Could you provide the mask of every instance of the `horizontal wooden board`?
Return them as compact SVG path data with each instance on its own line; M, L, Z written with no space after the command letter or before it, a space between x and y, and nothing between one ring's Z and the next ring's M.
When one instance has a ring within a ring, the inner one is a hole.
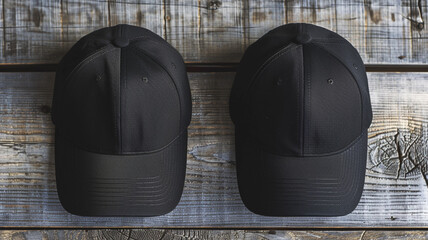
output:
M357 231L289 231L267 230L219 230L169 229L102 229L98 230L4 230L0 231L0 239L15 239L24 240L37 239L52 240L57 239L70 240L74 239L87 240L95 239L100 240L114 239L119 240L134 240L138 239L151 240L184 240L188 239L209 240L221 239L236 240L244 239L249 240L295 240L299 239L314 240L334 240L345 239L350 240L391 239L414 240L424 240L428 238L428 231L365 231L361 230Z
M428 14L427 1L409 0L366 1L362 0L279 1L213 0L167 0L163 1L147 0L143 2L136 0L112 1L62 1L50 0L42 1L2 0L0 16L5 15L1 18L0 31L1 40L0 63L6 64L25 63L56 63L79 38L93 30L122 23L126 23L146 27L163 37L179 50L187 62L238 62L246 47L269 30L286 23L305 22L319 25L337 32L350 41L359 51L365 63L376 64L400 64L404 63L423 64L428 63L428 36L425 24Z
M50 120L50 110L54 73L2 73L0 80L0 226L7 227L313 227L428 227L428 190L426 182L427 145L428 113L428 73L368 73L374 116L373 122L369 132L369 150L365 189L359 205L353 213L343 217L285 217L264 217L256 215L247 210L240 200L236 181L234 147L234 128L228 114L228 99L234 73L193 73L189 75L192 93L193 109L192 121L189 130L188 161L184 192L178 207L172 212L164 216L147 218L131 217L127 218L113 217L80 217L69 214L61 206L58 200L55 184L53 138L54 128ZM399 157L398 148L403 154Z

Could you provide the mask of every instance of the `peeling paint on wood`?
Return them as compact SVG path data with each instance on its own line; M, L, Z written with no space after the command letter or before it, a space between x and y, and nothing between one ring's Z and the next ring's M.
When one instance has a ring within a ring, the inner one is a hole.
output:
M0 34L3 34L3 49L0 56L0 63L56 63L73 44L84 35L96 29L121 23L126 23L146 27L163 37L179 50L187 62L238 62L247 46L271 29L286 23L297 22L304 22L316 24L337 32L346 38L359 50L365 63L379 64L390 63L428 63L428 36L425 24L428 14L427 1L419 0L389 1L373 0L272 1L198 0L181 1L177 0L160 1L150 0L142 2L136 0L114 1L56 1L52 0L42 1L26 1L2 0L4 7Z
M428 106L425 101L428 97L428 73L368 73L374 116L373 123L369 131L369 153L365 189L360 203L355 211L350 215L332 218L264 217L253 214L246 209L240 199L236 180L234 152L234 129L229 117L228 108L228 100L234 73L189 73L193 102L193 114L189 132L188 161L184 193L178 207L168 215L149 218L96 218L75 216L67 213L61 206L58 200L55 186L53 136L54 128L50 121L49 108L51 102L54 73L1 73L0 78L0 173L0 225L12 227L134 227L365 227L428 227L428 190L423 174L426 174L425 160L418 154L427 152L427 146L416 142L427 142Z

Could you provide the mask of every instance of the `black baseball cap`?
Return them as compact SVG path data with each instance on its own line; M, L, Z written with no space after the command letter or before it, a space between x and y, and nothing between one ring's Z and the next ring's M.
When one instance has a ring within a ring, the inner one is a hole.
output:
M283 25L267 33L247 49L239 65L233 85L230 100L230 113L235 126L236 161L238 182L241 198L248 209L255 213L270 216L336 216L345 215L353 211L360 200L364 184L367 150L367 130L371 124L372 116L368 85L364 64L356 49L347 41L337 34L324 28L309 24L298 23Z
M57 190L62 205L70 213L88 216L154 216L168 213L178 204L183 190L187 152L187 128L191 119L191 95L185 65L180 54L163 39L147 29L128 25L119 25L95 31L85 36L76 43L60 62L56 74L52 114L52 119L55 125L55 158Z

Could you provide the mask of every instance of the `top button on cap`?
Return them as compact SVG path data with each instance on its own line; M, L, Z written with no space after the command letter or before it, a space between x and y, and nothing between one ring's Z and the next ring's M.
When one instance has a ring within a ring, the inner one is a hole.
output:
M312 39L310 35L306 33L301 33L299 34L295 37L294 42L300 44L304 44L309 43Z
M122 48L120 47L125 47L129 45L129 39L127 38L117 38L113 40L113 44L116 46Z

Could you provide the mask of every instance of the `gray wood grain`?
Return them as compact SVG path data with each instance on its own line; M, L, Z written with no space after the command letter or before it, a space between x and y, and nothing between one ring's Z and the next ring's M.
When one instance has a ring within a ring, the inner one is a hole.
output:
M259 1L233 1L195 0L191 3L177 0L167 6L167 14L172 20L167 22L167 34L168 40L182 52L190 61L234 61L239 60L245 48L269 30L285 23L298 22L305 22L319 25L337 32L350 41L359 51L365 63L392 63L427 62L426 44L423 39L427 37L425 27L423 27L424 17L422 13L427 12L426 2L421 1L421 9L416 1L349 1L345 0L333 1Z
M43 1L1 0L4 15L1 19L0 32L2 43L0 63L57 63L67 50L82 36L96 29L121 23L126 23L145 27L160 35L176 47L188 62L238 62L246 47L272 28L291 22L304 22L317 24L337 32L346 38L358 49L366 63L378 64L383 63L412 63L419 64L428 62L428 36L425 24L428 14L427 1L423 0L375 0L371 1L359 0L284 1L238 0L166 0L162 1L148 0L143 2L136 0L112 1L61 1L51 0Z
M249 240L296 240L300 239L313 240L334 240L339 239L356 240L383 239L424 240L428 238L428 231L372 231L368 230L348 231L288 231L266 230L221 230L175 229L98 229L96 230L4 230L0 231L0 239L24 240L37 239L54 240L58 239L69 240L69 239L90 240L94 239L101 240L113 239L120 240L134 240L138 239L151 240L184 240L188 239L199 240L215 240L219 239L238 240L242 239Z
M360 204L352 214L342 217L325 218L295 217L264 217L253 214L246 209L240 199L237 186L235 170L233 127L228 114L228 99L234 73L189 73L192 93L193 109L192 121L189 129L188 162L184 193L178 207L172 212L164 216L148 218L107 218L81 217L68 214L61 206L58 200L55 185L53 139L54 128L50 121L50 107L54 73L1 73L0 78L0 216L0 226L11 227L266 227L428 227L428 189L425 181L427 145L418 143L407 146L416 139L421 142L427 141L428 106L425 101L428 97L428 73L368 73L374 116L373 123L369 131L369 153L365 189ZM398 146L406 153L398 157ZM393 143L397 134L398 144ZM389 152L388 159L383 151ZM397 172L399 164L403 165Z
M5 24L4 18L5 20L4 11L4 7L3 9L4 3L3 5L3 0L0 0L0 29L1 27L0 36L0 55L1 57L5 56L4 50L6 45L6 39L4 37L4 31L5 27L4 22Z

